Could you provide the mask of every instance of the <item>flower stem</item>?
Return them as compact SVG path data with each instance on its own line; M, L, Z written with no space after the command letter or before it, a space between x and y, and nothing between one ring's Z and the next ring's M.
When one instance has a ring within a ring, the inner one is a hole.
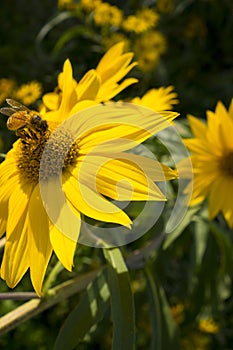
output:
M46 293L56 279L57 275L64 269L63 265L58 261L48 276L44 283L43 290L43 294L47 294Z

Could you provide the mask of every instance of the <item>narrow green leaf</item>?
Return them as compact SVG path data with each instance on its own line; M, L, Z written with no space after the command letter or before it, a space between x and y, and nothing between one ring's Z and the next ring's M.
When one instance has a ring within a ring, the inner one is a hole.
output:
M71 28L65 31L63 35L60 36L55 45L53 51L54 53L58 53L63 47L63 46L71 40L77 37L83 36L88 37L97 42L99 42L101 41L101 37L95 32L88 28L83 26L81 23L80 25L74 26Z
M36 43L39 44L43 41L45 37L54 27L58 25L62 22L72 17L71 13L69 12L62 12L55 17L53 18L42 27L36 38Z
M108 264L108 274L109 288L111 296L111 305L113 324L114 324L113 343L112 350L116 350L123 349L131 350L135 349L135 323L134 304L133 295L131 289L129 274L123 258L119 248L114 248L112 249L104 249L104 254Z
M182 234L185 228L189 225L192 220L194 216L200 208L200 206L197 206L189 208L185 216L182 221L177 228L173 231L167 234L163 245L163 249L165 250Z
M195 224L194 239L195 259L195 266L197 267L201 265L206 248L208 243L209 231L209 223L205 221L201 220L198 220Z
M221 263L220 268L220 273L223 274L227 272L231 274L233 273L233 245L230 239L225 231L219 226L211 222L210 227L211 231L213 234L218 245L219 249L221 253L220 260Z
M169 305L164 291L161 285L160 285L151 271L150 267L147 265L145 269L147 281L147 285L149 293L149 311L151 316L152 328L152 332L151 349L153 350L174 349L178 350L179 348L178 330L171 314Z
M151 272L149 267L145 265L145 270L147 281L147 285L149 296L149 311L151 319L152 333L151 345L151 349L162 350L162 335L161 314L160 301L157 288L154 277Z
M103 317L109 303L110 294L107 282L107 273L105 269L97 276L95 280L88 285L85 293L82 297L79 303L76 308L72 311L64 323L60 331L56 340L54 350L72 350L84 337L93 325L100 321Z
M171 314L170 308L164 291L161 285L158 285L158 289L159 293L161 306L162 322L162 349L174 349L179 350L180 346L179 347L179 342L178 331L175 323Z

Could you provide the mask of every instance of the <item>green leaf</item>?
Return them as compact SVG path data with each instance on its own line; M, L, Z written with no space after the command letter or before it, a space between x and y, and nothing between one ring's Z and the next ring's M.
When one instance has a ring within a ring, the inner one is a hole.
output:
M199 220L195 223L194 240L195 260L195 266L197 267L201 265L206 248L208 243L209 231L209 223L205 221L201 220Z
M72 14L69 12L62 12L55 17L53 18L42 27L36 38L36 42L37 46L38 44L40 45L41 43L51 30L55 28L54 27L58 25L64 21L72 17Z
M200 208L200 206L197 206L189 208L181 223L179 225L175 230L167 234L163 245L163 249L165 250L182 234L185 228L189 225L192 220L194 216Z
M227 234L221 227L216 225L215 223L211 223L210 226L211 231L213 234L218 245L219 249L221 253L220 260L220 273L223 275L227 272L231 274L233 273L233 245L230 239Z
M111 307L113 323L114 324L113 343L112 350L126 349L129 350L135 349L135 321L134 304L133 295L131 289L129 274L123 258L119 248L115 248L111 249L104 249L104 254L108 264L108 274L109 288L111 296Z
M149 311L151 316L152 328L152 332L151 349L153 350L174 349L179 350L179 341L178 332L177 328L170 311L170 307L167 300L165 293L161 285L157 281L148 264L145 269L147 281L147 285L149 294Z
M72 350L84 337L93 325L94 325L102 319L109 303L110 294L107 282L107 273L104 269L96 278L96 279L87 286L87 289L76 308L71 312L66 320L63 325L60 331L56 340L54 350Z
M149 311L151 319L152 329L151 349L162 350L162 337L161 312L160 301L157 288L154 277L151 272L149 267L145 265L145 270L147 281L147 285L149 296Z
M57 41L53 49L54 53L58 53L63 47L66 43L75 38L81 36L91 38L91 39L97 41L95 42L99 42L101 41L101 37L89 28L82 25L76 25L78 26L73 26L73 27L65 31L65 32Z

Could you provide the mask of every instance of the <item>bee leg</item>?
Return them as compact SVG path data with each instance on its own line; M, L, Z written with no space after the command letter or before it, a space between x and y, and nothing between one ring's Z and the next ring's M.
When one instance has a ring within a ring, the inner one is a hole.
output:
M24 127L22 128L21 128L16 131L16 135L23 139L23 140L27 140L32 138L32 135L29 129Z

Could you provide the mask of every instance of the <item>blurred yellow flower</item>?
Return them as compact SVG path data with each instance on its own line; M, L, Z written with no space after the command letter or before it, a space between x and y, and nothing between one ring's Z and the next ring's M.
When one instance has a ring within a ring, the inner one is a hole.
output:
M212 348L210 348L210 341L209 337L205 334L201 334L200 332L194 331L192 333L187 336L181 339L181 349L184 350L212 350Z
M75 0L58 0L58 7L61 9L69 9L72 5L73 7L74 1Z
M193 191L191 205L194 205L208 198L208 202L209 220L214 219L220 211L222 212L230 228L233 228L233 205L232 201L233 185L233 101L232 99L228 112L222 102L218 102L215 112L207 111L207 125L196 117L189 115L188 117L194 138L183 140L192 153L193 172L194 176Z
M134 15L129 16L124 20L122 24L122 28L126 31L130 32L134 32L138 34L145 32L153 27L157 24L159 19L159 15L153 10L149 8L143 8Z
M138 63L138 65L144 72L150 71L158 64L160 57L166 50L167 45L166 44L166 40L163 34L158 31L157 31L152 30L147 32L143 35L135 40L134 47L134 51L136 55Z
M113 6L108 3L104 2L105 3L101 3L95 8L94 15L94 21L97 26L102 26L107 25L119 27L122 21L123 17L123 12L117 6Z
M6 98L10 96L12 93L15 86L15 81L11 79L3 78L1 79L0 80L0 104L4 102Z
M180 303L170 307L170 310L173 318L177 325L181 324L184 320L184 305Z
M42 93L42 87L40 83L36 81L32 81L28 83L21 85L14 93L13 97L21 102L25 105L30 105L37 101L40 97Z
M81 7L88 12L91 12L96 8L102 3L102 0L81 0Z
M109 36L103 37L103 47L108 50L109 48L115 44L120 43L118 42L123 42L124 44L124 49L127 50L129 49L130 45L130 40L122 33L117 32L113 33Z
M170 86L166 87L161 87L156 89L152 89L146 92L142 98L138 97L136 97L130 101L133 103L147 107L157 112L162 111L169 110L173 109L173 105L178 104L179 102L177 98L177 93L173 91L175 90L173 86Z
M81 224L81 214L96 220L119 224L130 228L131 221L127 214L106 198L119 199L119 193L121 200L154 200L165 201L165 196L154 182L177 177L176 172L151 159L124 152L136 145L133 141L141 143L152 135L167 127L167 121L175 118L178 113L168 112L152 115L150 111L142 116L138 108L132 104L126 110L119 102L116 109L114 103L103 105L90 100L78 102L76 86L72 76L72 68L70 62L66 59L61 77L62 93L59 108L52 111L43 111L43 127L27 124L13 147L8 153L6 159L0 166L0 235L6 234L6 241L1 268L1 276L12 289L20 280L29 268L33 288L40 296L43 280L53 250L66 269L71 270ZM51 193L51 186L59 187L59 176L62 162L62 189L69 209L72 213L72 221L69 215L61 218L63 225L71 231L69 237L52 222L45 209L40 193L40 183L46 188L46 194L52 198L57 221L60 217L59 201L56 193ZM98 65L97 69L103 81L111 79L115 82L124 76L129 69L128 65L133 55L115 57L115 50L113 55L105 55ZM79 111L80 113L71 129L61 129L51 136L55 128ZM41 169L41 159L47 141L53 149L45 159L45 167ZM85 95L89 97L93 95L93 86L86 84ZM101 147L105 142L112 143L115 147ZM77 131L75 143L73 139L74 126ZM137 164L143 163L143 172ZM88 171L82 171L85 164ZM95 106L94 111L87 107Z
M212 319L209 318L205 319L201 319L198 324L198 328L201 332L206 333L213 334L217 334L219 331L219 327L215 321Z
M185 36L190 39L197 37L206 37L208 33L208 30L206 25L202 18L197 16L192 16L187 24L187 26L185 26L184 31Z
M156 3L156 7L160 13L169 13L173 11L174 11L175 7L175 4L176 0L158 0Z

